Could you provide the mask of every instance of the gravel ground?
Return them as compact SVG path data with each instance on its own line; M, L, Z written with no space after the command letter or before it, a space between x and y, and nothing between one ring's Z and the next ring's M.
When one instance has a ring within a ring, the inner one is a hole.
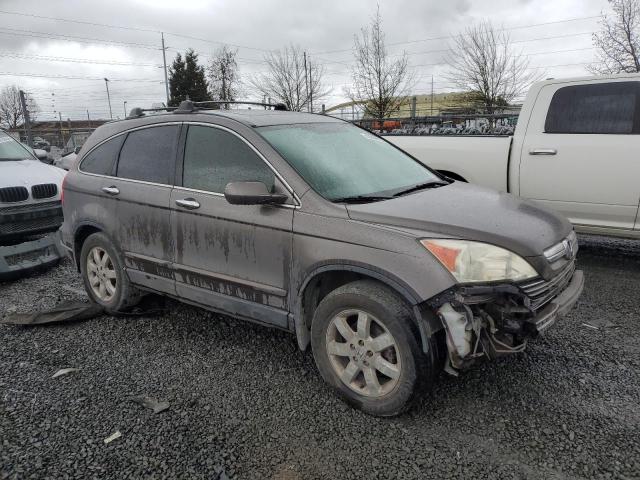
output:
M409 413L393 420L368 417L337 400L318 376L310 353L299 353L293 336L170 302L164 315L119 318L107 317L72 324L31 327L0 326L0 478L275 478L640 478L640 242L582 237L579 261L586 274L586 289L576 309L524 354L480 365L456 378L443 375L434 390ZM54 306L58 301L83 298L79 276L67 260L61 266L30 278L0 285L0 313ZM132 395L146 395L170 402L170 408L158 415L130 401ZM50 378L59 369L72 367L80 370L57 378ZM123 435L107 445L102 441L118 430Z

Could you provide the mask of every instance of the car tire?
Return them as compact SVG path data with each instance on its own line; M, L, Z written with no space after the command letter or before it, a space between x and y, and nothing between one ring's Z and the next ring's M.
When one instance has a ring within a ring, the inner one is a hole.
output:
M423 390L430 386L439 369L437 354L425 355L420 346L420 336L409 307L397 294L375 281L363 280L346 284L329 293L319 304L314 314L311 341L315 362L323 379L349 404L371 415L388 417L398 415L406 410Z
M116 313L125 311L136 305L142 297L141 292L132 285L125 271L122 255L105 234L99 232L89 235L82 246L80 257L80 267L85 288L91 300L101 306L109 313Z

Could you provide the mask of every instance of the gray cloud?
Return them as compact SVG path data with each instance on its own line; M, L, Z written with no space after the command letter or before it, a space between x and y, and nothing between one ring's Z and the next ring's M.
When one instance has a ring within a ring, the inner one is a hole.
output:
M377 5L371 0L328 0L313 2L294 0L273 0L268 2L195 0L180 2L173 0L112 0L108 2L92 0L67 0L63 2L44 2L36 0L1 0L0 10L20 12L151 30L147 32L55 21L31 17L0 14L0 72L21 73L36 75L90 77L98 80L0 76L0 85L17 84L31 93L43 110L42 117L53 117L59 110L65 118L82 118L88 109L93 117L106 117L108 113L103 77L109 77L114 114L122 116L126 100L128 108L137 105L147 106L164 98L162 75L159 31L166 32L169 63L176 52L193 46L204 62L221 42L239 46L241 73L247 76L261 70L263 50L277 49L288 43L298 44L308 51L313 62L325 63L327 83L334 87L329 105L343 100L342 86L349 83L349 67L340 62L350 62L354 34L369 21ZM398 54L407 49L420 79L417 89L423 92L429 91L432 74L438 90L447 88L442 65L429 65L441 61L448 41L436 40L390 45L398 43L444 36L461 31L467 25L484 18L506 27L528 25L562 19L595 15L607 7L605 0L533 0L480 2L471 0L433 1L382 1L380 6L390 53ZM592 50L581 50L574 53L547 53L559 50L591 47L589 32L598 27L595 19L511 31L515 41L573 33L585 33L573 37L518 43L517 47L524 53L538 53L531 57L533 65L557 65L592 61ZM584 67L571 65L547 69L551 77L584 74ZM87 59L128 65L108 65L52 61L52 57ZM137 45L111 44L72 37L90 38ZM43 36L36 32L65 35L66 39ZM190 39L172 34L184 35L208 41Z

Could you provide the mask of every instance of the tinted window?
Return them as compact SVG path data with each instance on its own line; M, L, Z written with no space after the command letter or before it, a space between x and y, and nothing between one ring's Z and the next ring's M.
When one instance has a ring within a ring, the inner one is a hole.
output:
M87 155L84 158L81 165L81 170L90 173L105 175L112 175L113 171L113 167L125 137L125 135L120 135L105 142L93 150Z
M163 184L170 184L173 174L175 153L178 136L179 127L175 125L169 126L160 126L133 131L128 134L121 151L118 163L117 176L119 177Z
M229 182L244 181L262 181L271 190L274 185L274 173L256 153L242 140L232 133L216 128L196 126L190 126L186 140L183 175L183 186L190 188L218 193L222 193Z
M563 87L555 92L550 105L545 124L545 133L580 133L603 134L623 134L638 133L636 114L638 110L638 99L639 82L615 82L609 83Z

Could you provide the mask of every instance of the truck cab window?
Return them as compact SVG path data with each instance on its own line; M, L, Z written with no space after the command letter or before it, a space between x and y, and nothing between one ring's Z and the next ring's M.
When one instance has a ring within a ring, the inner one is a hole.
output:
M560 88L554 94L550 104L545 123L545 133L586 134L625 134L640 133L638 115L640 111L638 106L639 98L640 82L611 82L585 85L577 85Z

